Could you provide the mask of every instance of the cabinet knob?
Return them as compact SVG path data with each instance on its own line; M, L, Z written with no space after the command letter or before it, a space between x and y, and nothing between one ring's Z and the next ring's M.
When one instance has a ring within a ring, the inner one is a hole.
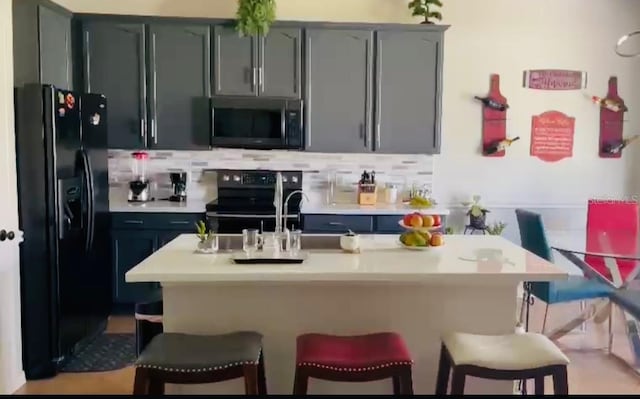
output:
M13 240L15 237L15 233L12 231L7 232L7 231L3 229L1 230L0 231L0 241L4 241L8 239L9 240Z

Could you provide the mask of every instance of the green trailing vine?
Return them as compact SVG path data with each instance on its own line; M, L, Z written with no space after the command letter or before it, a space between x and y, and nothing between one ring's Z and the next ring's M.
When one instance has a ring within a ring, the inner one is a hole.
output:
M271 25L276 20L276 0L238 0L238 7L236 15L236 29L241 36L266 36Z

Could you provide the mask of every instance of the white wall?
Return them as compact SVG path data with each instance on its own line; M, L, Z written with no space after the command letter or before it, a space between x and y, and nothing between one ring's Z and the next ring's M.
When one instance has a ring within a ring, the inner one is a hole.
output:
M635 194L638 190L631 164L631 151L621 160L600 160L597 154L599 111L579 92L539 92L521 88L522 74L525 69L552 68L584 70L589 73L588 93L604 95L609 75L619 76L620 92L630 108L625 129L628 134L640 133L640 60L618 58L612 50L616 40L623 34L640 27L640 0L485 0L446 0L443 23L453 25L446 34L443 111L443 154L436 159L435 193L440 201L456 203L474 193L481 194L487 205L526 205L530 204L582 206L590 196L612 197ZM278 0L278 18L285 20L319 20L385 22L413 22L404 0ZM177 16L234 17L236 0L108 0L57 0L63 5L80 12ZM523 137L504 159L485 159L477 153L481 131L480 107L471 99L473 95L487 93L490 73L501 73L502 90L511 103L507 133ZM551 109L557 109L576 118L574 158L554 164L547 164L529 156L531 116Z

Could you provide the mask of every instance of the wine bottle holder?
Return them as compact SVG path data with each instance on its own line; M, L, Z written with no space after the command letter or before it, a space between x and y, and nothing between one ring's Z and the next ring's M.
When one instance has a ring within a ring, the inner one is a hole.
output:
M486 149L505 139L506 139L506 128L507 110L501 111L484 104L482 106L483 125L482 130L482 155L488 157L504 157L506 151L500 151L489 155L485 154ZM490 80L490 91L487 97L500 104L507 104L507 99L500 93L500 76L497 74L492 74Z
M615 112L600 106L600 126L599 149L599 156L602 158L621 158L623 151L613 154L607 151L608 148L622 142L623 136L624 112ZM608 87L608 92L605 98L618 102L624 106L624 100L618 95L618 86L617 77L613 76L609 78Z

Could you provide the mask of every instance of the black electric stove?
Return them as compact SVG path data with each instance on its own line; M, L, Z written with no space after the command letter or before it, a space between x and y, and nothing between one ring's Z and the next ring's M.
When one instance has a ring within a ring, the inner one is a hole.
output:
M274 205L276 171L256 170L217 170L218 199L210 202L206 207L208 225L213 231L223 234L240 234L243 229L258 229L262 231L274 231L276 222L276 211ZM283 178L283 207L285 200L290 193L302 189L302 171L281 171ZM300 229L300 210L301 194L294 194L288 203L286 228L293 229Z

